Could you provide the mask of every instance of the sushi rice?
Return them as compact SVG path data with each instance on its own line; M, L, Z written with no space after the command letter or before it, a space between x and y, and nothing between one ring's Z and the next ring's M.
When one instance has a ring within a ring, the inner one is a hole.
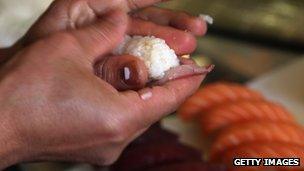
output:
M148 69L149 73L149 78L153 80L157 80L161 79L165 76L165 72L172 68L180 65L180 62L174 50L169 47L163 39L157 38L153 36L136 36L130 37L132 36L126 36L123 42L114 50L114 54L119 55L125 54L132 55L139 58L143 60Z

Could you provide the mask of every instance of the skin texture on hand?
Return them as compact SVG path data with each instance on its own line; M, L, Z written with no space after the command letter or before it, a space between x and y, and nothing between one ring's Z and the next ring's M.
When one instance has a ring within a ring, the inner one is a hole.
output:
M7 158L0 162L0 169L19 162L34 161L62 161L85 162L98 165L106 165L114 162L126 145L159 119L173 111L189 96L197 89L205 75L195 76L166 83L165 85L146 88L136 91L130 91L118 92L109 82L117 83L117 79L121 80L117 74L107 80L100 79L94 73L96 64L103 65L102 72L117 73L121 70L120 66L131 65L132 72L145 76L142 63L138 62L137 58L128 55L115 58L108 55L123 38L125 34L155 35L166 40L171 48L175 49L178 54L191 53L196 45L194 37L197 32L183 32L178 26L174 28L169 25L157 23L128 16L127 12L159 2L159 0L111 0L57 0L20 41L12 48L1 51L3 62L0 69L0 102L1 118L0 130L11 130L7 135L0 137L1 144L6 140L16 145L6 149L13 149L8 151L3 150L4 146L0 146L0 159L5 153L21 154L14 158ZM153 94L148 99L141 98L148 93ZM136 86L146 80L135 77L136 81L140 80ZM171 15L165 15L169 21L174 12L167 12ZM189 21L198 22L189 16ZM130 87L134 86L133 82L126 85ZM200 27L205 28L202 20ZM167 36L168 32L172 36Z

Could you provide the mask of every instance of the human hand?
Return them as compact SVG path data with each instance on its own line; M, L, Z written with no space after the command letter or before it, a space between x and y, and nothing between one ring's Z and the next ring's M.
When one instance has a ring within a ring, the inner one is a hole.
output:
M206 22L199 18L191 16L183 12L177 12L156 7L151 7L140 9L139 8L144 7L153 1L131 1L123 0L110 2L78 0L60 1L60 0L53 3L50 8L33 26L23 38L14 46L6 51L11 52L6 54L13 54L21 48L41 38L53 33L64 30L78 28L91 23L98 18L98 15L94 14L90 8L90 5L98 11L107 10L115 8L119 8L130 13L128 29L127 28L127 33L133 35L152 35L164 39L169 45L178 55L189 54L195 50L196 46L196 40L194 36L201 36L205 34L206 30ZM105 69L114 74L109 74L105 76L102 74L96 73L119 90L135 89L139 89L144 87L148 81L147 72L146 67L142 61L136 57L128 55L116 56L107 55L109 56L96 64L97 71L104 70ZM126 82L122 81L120 69L124 67L125 64L130 69L132 78ZM161 0L154 0L153 3L160 1Z
M127 14L114 8L105 13L93 10L99 17L93 21L82 26L47 34L31 42L29 46L24 47L4 64L0 70L0 103L1 115L0 158L5 160L0 160L0 169L18 162L31 161L51 160L85 162L100 165L110 164L115 160L126 145L153 123L165 115L175 110L179 104L196 90L204 76L195 76L170 82L164 85L135 91L118 92L114 87L94 75L93 67L96 61L106 58L108 54L121 40L128 29Z

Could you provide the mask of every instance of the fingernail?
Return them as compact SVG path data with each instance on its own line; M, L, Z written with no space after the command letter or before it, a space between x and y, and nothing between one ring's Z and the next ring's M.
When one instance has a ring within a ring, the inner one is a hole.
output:
M213 24L214 20L211 16L203 14L201 14L200 13L199 18L205 22L206 22L211 25Z
M150 100L148 99L152 98L153 95L151 91L147 91L145 92L140 92L140 96L142 100Z
M207 66L206 67L208 73L209 73L213 71L215 67L216 66L212 64Z
M190 54L185 54L187 55L182 55L181 58L186 59L190 59Z
M131 86L136 86L139 82L137 75L138 75L137 71L136 70L136 62L134 61L130 61L132 62L127 62L126 65L125 63L121 69L121 78L126 85Z

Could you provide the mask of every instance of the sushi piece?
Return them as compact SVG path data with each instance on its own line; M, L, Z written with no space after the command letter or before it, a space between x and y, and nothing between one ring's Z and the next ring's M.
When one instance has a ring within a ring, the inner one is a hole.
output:
M214 83L206 86L200 90L186 101L183 105L179 108L178 113L181 118L185 120L190 120L195 118L205 112L217 106L238 101L248 100L253 101L261 101L263 98L261 94L246 87L238 84L232 83Z
M200 122L204 133L208 135L217 131L227 126L239 123L253 121L258 121L281 122L294 122L294 118L283 106L273 103L265 101L241 101L243 102L231 103L225 105L219 106L208 112L204 112L201 116Z
M137 36L129 37L131 36L126 36L122 44L118 46L114 53L119 55L126 54L132 55L141 59L144 61L149 71L149 75L150 79L158 80L164 77L166 71L172 68L176 67L180 65L179 60L174 50L169 47L163 39L157 38L153 36L148 36L144 37L142 36Z
M163 39L157 38L153 36L131 36L126 35L124 40L113 52L114 55L125 55L123 54L131 55L143 60L147 68L149 75L150 85L160 85L165 83L165 82L189 76L205 74L209 73L212 69L214 68L210 66L206 67L200 67L193 62L189 59L179 58L176 54L174 50L169 47Z
M241 145L227 151L219 158L218 157L216 161L225 163L229 170L238 171L257 171L280 170L284 171L295 170L300 171L304 170L304 147L288 143L279 143L275 142L265 143L259 143L253 142L255 143L250 143ZM233 158L300 158L300 166L272 166L248 167L249 166L243 167L232 167Z
M294 123L287 123L265 122L251 122L249 123L237 124L230 127L220 132L217 137L212 146L210 154L210 159L218 158L229 149L234 148L240 145L250 143L254 143L262 145L266 143L266 144L270 142L275 143L279 143L292 144L298 146L304 147L304 129Z

